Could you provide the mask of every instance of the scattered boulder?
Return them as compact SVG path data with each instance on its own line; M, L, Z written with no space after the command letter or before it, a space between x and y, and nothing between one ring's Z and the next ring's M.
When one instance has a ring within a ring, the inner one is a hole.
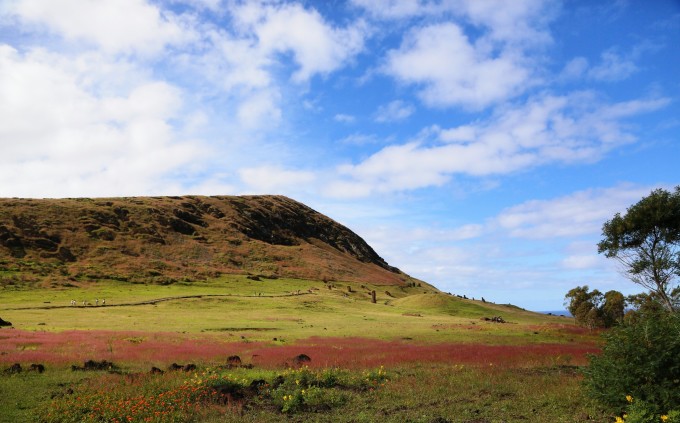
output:
M275 389L285 383L285 379L282 375L278 375L271 383L272 389Z
M489 318L490 317L486 317L482 318L482 320L496 323L508 323L500 316L496 316Z
M168 370L171 371L181 371L179 370L186 372L194 371L198 368L197 367L196 365L191 363L189 364L183 365L175 363L173 363L169 366Z
M308 355L304 354L299 354L293 358L293 362L298 366L311 362L311 358Z
M0 319L0 327L11 326L12 326L12 323L8 321L6 321L1 318Z
M266 385L268 383L263 379L256 379L258 380L253 380L249 386L250 389L254 391L256 391L260 389L261 387Z
M245 392L241 386L230 383L223 384L219 384L212 387L215 394L219 399L222 404L229 404L234 401L239 401L245 399Z
M45 371L45 366L42 364L31 364L29 368L28 367L28 371L33 371L37 372L41 374Z
M71 366L72 371L115 371L119 368L115 364L106 360L99 361L89 360L83 363L85 364L82 367L74 365Z
M162 374L165 372L159 368L155 367L152 367L150 371L150 374Z
M5 374L16 374L21 373L23 369L19 363L15 363L6 369L4 371Z
M241 366L242 362L241 358L237 355L232 355L227 358L227 366L231 368Z
M103 360L98 362L93 360L89 360L84 363L84 369L87 370L113 370L117 367L111 362L106 361L108 360Z

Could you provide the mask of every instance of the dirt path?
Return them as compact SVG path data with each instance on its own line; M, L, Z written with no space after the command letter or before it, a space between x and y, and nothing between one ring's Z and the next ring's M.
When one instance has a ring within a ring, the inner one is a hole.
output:
M214 297L259 298L273 298L290 297L308 295L313 295L307 292L298 293L259 295L222 294L201 294L180 296L165 297L135 302L117 303L95 306L89 304L85 306L81 305L51 305L10 308L6 308L3 310L39 310L76 308L81 309L90 309L114 307L153 305L162 302L191 299Z

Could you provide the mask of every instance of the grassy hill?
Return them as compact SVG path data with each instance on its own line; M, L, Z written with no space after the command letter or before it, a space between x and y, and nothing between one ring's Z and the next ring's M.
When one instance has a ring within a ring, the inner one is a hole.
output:
M383 285L404 285L411 282L411 278L385 262L363 239L346 227L302 204L284 196L221 196L215 197L185 196L181 197L165 197L50 199L0 199L0 283L47 284L60 285L99 280L116 280L124 282L165 284L206 280L229 274L242 274L324 280L367 282Z
M570 318L542 315L513 307L449 295L392 267L355 233L329 218L291 199L276 196L214 197L180 197L36 200L0 199L0 317L14 325L0 330L0 422L37 421L56 423L91 421L221 422L331 421L336 422L392 422L613 421L580 392L581 377L573 365L584 365L588 353L597 352L597 333L576 327ZM81 370L86 362L116 363L111 372ZM171 363L191 364L191 370L173 372ZM12 370L18 366L29 369L42 364L45 372ZM244 365L233 367L229 361L236 354ZM294 361L302 355L310 359L303 365ZM501 315L505 324L488 320Z

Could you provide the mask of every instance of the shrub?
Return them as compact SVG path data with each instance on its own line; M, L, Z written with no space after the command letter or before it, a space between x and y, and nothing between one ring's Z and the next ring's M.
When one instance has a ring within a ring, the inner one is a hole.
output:
M601 354L590 358L590 365L584 370L586 385L592 396L610 408L613 412L618 412L629 406L625 397L630 396L646 404L653 414L659 414L664 411L680 409L680 313L657 313L645 315L642 319L630 321L604 333L605 344Z
M671 410L664 413L659 412L658 407L640 400L635 399L629 395L626 398L629 403L627 408L622 417L617 417L614 423L680 423L680 411L676 410Z

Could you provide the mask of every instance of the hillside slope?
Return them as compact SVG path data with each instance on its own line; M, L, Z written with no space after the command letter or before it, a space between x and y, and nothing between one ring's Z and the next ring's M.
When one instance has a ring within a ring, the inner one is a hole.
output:
M10 276L25 282L71 283L75 281L108 279L142 283L167 283L208 279L224 274L251 274L264 276L363 282L388 285L403 285L412 279L395 268L390 266L360 237L349 229L303 204L283 196L184 196L180 197L160 197L53 199L0 199L0 275L6 284Z

